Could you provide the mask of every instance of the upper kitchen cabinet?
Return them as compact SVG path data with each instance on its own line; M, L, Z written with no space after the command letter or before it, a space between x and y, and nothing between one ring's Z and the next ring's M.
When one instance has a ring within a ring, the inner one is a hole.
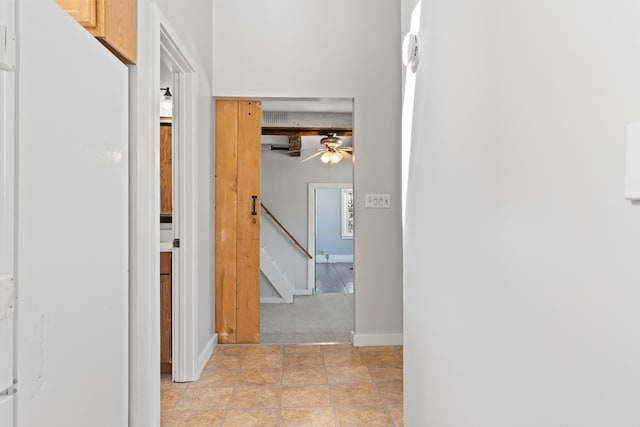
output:
M172 130L171 123L161 123L160 130L160 185L161 207L161 215L172 215L173 212L172 205Z
M56 0L59 5L73 17L123 62L127 64L134 64L136 60L137 38L137 7L136 0Z

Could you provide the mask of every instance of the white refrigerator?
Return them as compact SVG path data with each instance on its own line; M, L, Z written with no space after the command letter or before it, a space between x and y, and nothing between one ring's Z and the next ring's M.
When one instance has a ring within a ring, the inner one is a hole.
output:
M0 198L0 288L15 288L16 302L0 293L0 427L63 426L127 426L128 419L128 69L52 0L0 1L0 5L15 4L17 13L14 19L18 58L15 71L15 102L4 103L0 184L12 199ZM0 24L13 18L0 10ZM9 72L1 72L4 89ZM5 135L13 126L16 135ZM11 94L2 93L3 102Z
M14 426L15 400L14 396L17 389L14 384L15 372L14 358L15 324L14 244L14 220L13 215L15 182L14 178L15 116L14 102L15 98L15 2L11 1L0 2L0 427Z

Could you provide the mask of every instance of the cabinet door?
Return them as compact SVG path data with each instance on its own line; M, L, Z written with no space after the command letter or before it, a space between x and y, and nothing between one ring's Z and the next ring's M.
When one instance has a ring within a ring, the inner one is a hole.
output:
M115 55L126 64L135 64L137 55L137 0L55 0L59 5L73 17L95 37L99 40Z
M161 214L172 214L172 128L170 124L162 124L160 127L160 184L161 206Z
M171 263L171 253L161 253L160 297L160 328L161 334L160 338L161 346L160 358L161 366L161 373L172 373L172 286Z
M127 64L135 64L137 53L137 0L97 0L97 22L95 27L87 29L121 60Z
M97 22L97 7L96 0L57 0L57 3L75 19L79 23L86 28L92 28L96 26Z

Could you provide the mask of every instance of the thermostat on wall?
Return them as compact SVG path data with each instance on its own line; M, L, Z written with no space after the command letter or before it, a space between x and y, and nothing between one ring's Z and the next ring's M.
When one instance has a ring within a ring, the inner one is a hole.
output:
M407 33L403 40L402 53L403 51L403 63L406 67L410 67L413 73L416 73L420 60L420 42L419 35L414 33Z

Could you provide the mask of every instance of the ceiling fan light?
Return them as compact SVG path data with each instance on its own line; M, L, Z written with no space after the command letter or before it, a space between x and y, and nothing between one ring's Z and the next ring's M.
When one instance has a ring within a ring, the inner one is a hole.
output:
M320 160L324 163L328 163L332 161L332 157L330 152L326 152L321 155Z
M342 160L343 156L338 152L334 152L330 154L331 159L331 163L333 164L337 163Z

